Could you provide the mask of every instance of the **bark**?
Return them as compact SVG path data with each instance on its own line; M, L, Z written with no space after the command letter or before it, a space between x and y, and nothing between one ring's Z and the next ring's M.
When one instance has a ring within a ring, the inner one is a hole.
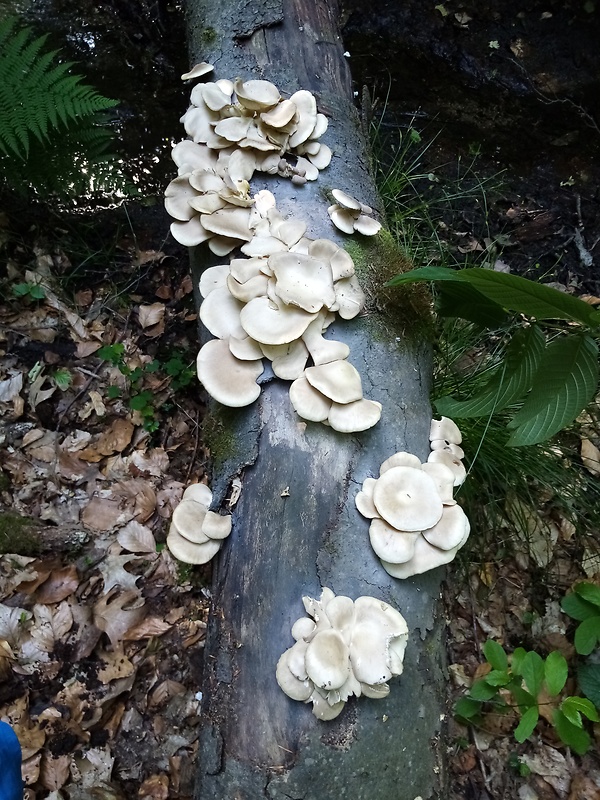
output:
M439 740L443 690L441 625L438 613L440 572L402 582L389 577L370 548L367 523L355 509L354 498L365 477L378 474L379 464L397 450L409 450L424 459L428 453L430 355L427 344L406 344L389 320L373 315L330 327L330 335L351 345L350 360L361 372L365 396L384 403L383 417L375 429L352 436L339 434L324 426L299 421L289 403L288 384L265 376L262 395L252 408L222 414L221 452L217 451L213 482L216 504L224 506L233 477L242 477L242 493L234 512L234 529L215 565L212 609L205 654L203 721L199 757L197 800L254 800L258 798L309 800L408 800L444 796ZM301 88L312 90L331 125L323 140L334 149L334 159L317 183L295 188L290 182L256 176L252 188L273 190L281 211L308 220L310 237L337 238L327 216L323 188L341 188L375 207L379 205L369 168L368 154L352 100L351 81L337 26L337 8L334 2L214 0L188 0L191 64L205 59L215 65L215 77L263 78L273 81L285 96ZM289 700L277 686L274 675L278 656L293 643L289 629L303 613L301 595L319 596L324 585L347 596L373 595L390 603L406 616L411 633L403 675L392 682L387 700L352 699L336 721L318 722L307 705ZM377 276L378 266L370 249L364 245L362 271ZM195 280L208 263L205 251L198 248L192 257Z

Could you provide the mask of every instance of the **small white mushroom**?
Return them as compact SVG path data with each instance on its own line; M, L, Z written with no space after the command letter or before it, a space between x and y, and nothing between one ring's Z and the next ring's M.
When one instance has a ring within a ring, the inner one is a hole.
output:
M293 381L301 377L304 371L309 355L308 351L304 343L301 339L297 339L287 344L274 346L268 345L262 345L262 350L265 356L271 360L274 374L281 379Z
M331 400L312 387L305 377L300 377L291 384L289 392L292 405L297 414L302 418L308 421L318 422L322 422L327 419L331 405Z
M214 235L205 229L202 224L199 216L195 215L186 222L176 221L171 224L170 229L172 235L179 243L187 247L191 247L196 246L210 239Z
M338 432L345 433L360 432L371 428L378 422L381 416L382 408L381 403L364 398L362 398L356 401L345 404L332 403L328 417L328 421L332 428Z
M165 191L165 199L164 203L167 213L172 217L180 221L186 221L192 218L195 212L190 203L198 197L198 193L190 184L189 175L183 175L170 182Z
M440 420L432 419L430 429L430 442L436 440L445 440L449 443L457 444L461 444L462 440L462 435L457 425L451 419L442 416Z
M305 658L306 672L316 687L329 690L339 688L345 683L350 669L349 654L348 649L340 633L335 630L331 629L318 632L308 645Z
M458 486L462 484L466 478L466 469L460 459L447 450L435 450L430 453L428 459L428 463L434 463L443 464L449 468L454 473L454 486Z
M242 326L247 334L262 344L276 345L289 343L295 339L300 338L315 316L299 308L292 306L273 307L268 297L260 297L252 300L242 309L240 317Z
M295 129L291 135L289 141L289 145L292 149L307 140L313 132L317 123L317 109L315 97L308 90L300 90L291 95L290 100L295 106L298 117Z
M288 252L274 253L268 260L269 266L277 280L276 289L277 294L285 303L299 307L310 313L318 312L325 305L332 305L336 296L334 288L332 273L330 265L307 255Z
M382 561L382 565L387 572L393 577L404 579L417 575L444 565L452 561L458 549L442 550L429 544L425 538L421 536L417 540L415 546L415 552L412 558L407 562L400 564L394 564L390 562Z
M373 494L373 501L382 518L395 528L404 531L421 531L436 524L442 516L443 505L432 478L419 469L408 467L393 467L382 475L375 484Z
M230 335L241 339L246 335L240 321L240 315L244 305L232 295L227 286L214 289L208 293L201 304L199 315L202 322L212 335L221 339L227 339Z
M194 544L179 534L172 525L167 537L166 543L169 550L175 558L185 563L198 565L207 563L214 557L221 547L222 541L208 539L207 541L200 544Z
M246 241L252 240L252 233L249 227L249 210L242 208L226 208L216 211L209 215L201 214L201 220L202 224L206 230L224 237Z
M229 339L229 347L232 353L237 359L244 360L257 360L262 359L263 355L261 347L255 340L250 337L239 338L232 336Z
M428 462L421 466L422 471L429 475L434 481L441 499L444 506L452 506L456 504L456 500L453 498L454 474L452 470L444 464Z
M380 559L393 563L403 563L409 560L414 554L416 542L420 536L420 532L413 532L399 531L380 518L374 518L369 528L369 535L372 548Z
M275 128L283 128L291 122L296 114L296 104L291 100L283 100L269 111L260 113L260 119L266 124Z
M381 230L382 226L380 222L362 213L354 223L354 230L359 233L365 236L374 236Z
M181 75L181 80L189 80L200 77L214 70L214 66L207 62L200 62L192 67L189 71Z
M246 108L253 111L264 111L269 109L276 105L281 99L278 89L273 83L263 80L250 80L243 82L238 78L234 83L234 90L240 104Z
M445 507L440 521L434 526L422 532L423 536L430 544L443 550L451 550L462 546L466 541L470 532L470 523L463 509L458 505ZM388 558L387 561L395 561Z
M200 483L196 483L188 486L183 493L183 499L188 499L193 500L203 505L208 509L212 502L212 492L206 484Z
M350 277L338 280L335 285L335 296L338 307L338 315L344 319L352 319L358 315L364 306L365 300L365 296L357 277L354 275Z
M310 367L305 371L305 375L310 384L316 389L336 403L346 404L363 398L361 377L354 366L346 360L338 360L326 364Z
M207 511L202 524L202 533L206 535L209 539L220 540L227 538L230 534L232 529L232 519L230 515L220 515L212 511Z
M333 189L332 194L337 204L341 207L352 211L361 212L361 203L353 197L339 189Z
M242 407L250 404L258 398L261 390L256 380L264 370L262 361L243 361L234 357L230 350L227 340L216 339L208 342L201 348L197 360L197 366L198 378L208 393L219 402L229 407Z
M180 503L175 507L172 517L172 524L177 532L189 541L199 544L207 541L209 537L202 532L202 525L207 511L206 506L192 499L182 499Z
M390 469L399 466L405 466L412 467L416 469L421 469L422 467L420 460L414 455L403 451L394 454L383 462L380 468L380 476L382 475Z
M315 365L321 365L334 361L347 359L350 353L350 349L347 344L337 341L324 338L322 334L324 319L324 314L320 313L318 317L310 323L303 335L302 338Z
M292 673L289 667L290 650L284 652L278 661L276 672L276 679L278 684L285 694L292 699L305 702L309 700L313 692L313 683L307 679L301 680Z

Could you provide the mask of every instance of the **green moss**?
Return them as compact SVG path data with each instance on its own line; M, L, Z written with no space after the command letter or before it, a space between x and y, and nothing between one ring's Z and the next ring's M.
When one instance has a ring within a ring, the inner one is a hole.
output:
M201 41L206 44L211 44L217 39L218 35L216 30L210 27L205 27L202 31L200 35Z
M234 456L237 451L237 443L234 431L239 414L239 410L222 406L217 406L210 409L203 420L201 432L202 440L209 451L214 464L221 464Z
M431 297L426 287L422 284L412 284L407 286L391 288L385 285L391 278L412 268L412 264L388 231L382 230L378 235L360 243L354 242L347 243L346 249L354 261L356 273L367 296L367 319L375 330L379 327L380 334L387 336L392 335L405 337L410 340L434 339Z
M0 513L0 553L15 553L20 555L31 556L37 555L40 550L39 540L36 534L33 521L12 512Z
M0 491L6 491L10 489L11 483L10 477L7 473L0 469Z

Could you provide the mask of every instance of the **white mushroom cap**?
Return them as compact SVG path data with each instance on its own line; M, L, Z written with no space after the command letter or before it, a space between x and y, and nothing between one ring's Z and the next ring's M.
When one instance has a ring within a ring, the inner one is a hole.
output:
M446 450L451 453L455 456L460 459L464 458L465 453L463 449L458 445L450 443L446 440L434 440L430 442L430 446L431 450Z
M238 359L243 360L262 360L263 354L261 347L255 340L250 337L246 336L244 338L238 339L237 337L231 336L229 339L229 348L234 356Z
M202 272L199 283L199 289L201 296L205 298L215 289L225 287L229 271L229 265L219 265L208 268Z
M312 386L334 402L344 404L363 399L361 376L354 366L346 360L337 360L326 364L310 367L305 372L305 376Z
M212 502L212 492L206 484L200 483L196 483L188 486L183 493L183 499L188 500L192 500L205 506L205 510L209 508Z
M340 701L331 705L323 694L316 687L310 698L313 704L313 714L319 719L325 721L329 721L338 717L345 705L345 701Z
M348 648L339 632L333 629L318 631L308 645L305 658L305 663L307 674L316 687L329 690L341 687L347 679L350 668Z
M343 433L348 433L364 431L374 426L380 420L382 409L382 405L378 402L362 398L359 400L345 404L332 403L328 417L328 421L332 428L337 431Z
M372 236L377 234L381 230L382 226L380 222L362 213L354 223L354 230L365 236Z
M190 71L181 75L181 80L189 80L200 77L214 70L214 66L207 62L200 62L192 67Z
M356 623L352 633L352 642L350 648L350 658L352 669L356 678L363 684L375 684L384 683L392 677L392 672L388 664L385 643L386 639L385 635L381 630L369 623Z
M213 336L223 339L233 336L240 338L244 338L246 334L240 322L240 315L244 305L232 295L227 286L213 289L201 303L199 315L202 322Z
M171 158L179 168L187 164L190 171L197 170L213 170L217 162L217 157L215 153L205 145L194 142L188 139L185 139L175 144L171 152Z
M333 224L340 230L345 233L350 234L354 234L354 226L355 218L349 210L343 208L337 204L334 204L328 207L327 211Z
M195 215L186 222L176 221L171 224L170 229L172 236L181 244L187 247L196 246L210 239L213 235L204 228L202 224L199 216Z
M208 83L203 85L203 91L202 96L204 102L210 110L217 112L222 110L231 104L231 94L223 91L222 88L215 83Z
M325 339L322 334L324 319L324 314L321 313L307 328L302 337L302 338L315 365L321 365L334 361L347 359L350 353L350 349L347 344L334 340Z
M217 256L222 257L227 255L239 245L239 241L236 239L216 235L218 236L213 236L208 241L208 248Z
M184 499L175 507L172 517L172 524L177 532L189 541L195 543L200 544L208 540L208 536L202 532L202 525L207 511L206 506L191 499Z
M327 419L331 405L331 401L318 391L312 387L305 377L300 377L291 384L289 392L292 405L297 414L305 420L316 422L322 422Z
M393 577L401 579L405 579L415 575L420 574L446 564L453 560L458 548L447 550L442 550L429 544L425 538L422 536L417 539L415 546L415 552L412 559L402 564L395 564L381 560L382 565L387 572Z
M309 143L306 146L309 161L318 169L321 170L325 169L330 163L332 158L332 151L326 144L320 144L316 152L311 152Z
M318 312L325 305L332 305L336 299L331 268L329 264L318 260L308 255L288 252L280 252L270 256L268 260L269 266L277 280L276 291L278 295L285 303L297 306L310 313Z
M308 90L300 90L291 95L290 100L295 105L298 117L295 129L291 135L289 141L290 148L294 148L308 139L314 130L317 123L317 109L315 97Z
M443 439L448 441L448 443L461 444L462 440L462 435L457 425L451 419L442 416L440 420L432 419L430 429L430 441Z
M195 544L189 541L178 533L172 526L165 542L168 548L174 557L180 561L191 564L204 564L211 560L219 550L222 543L217 540L213 540L209 539L205 542L201 544Z
M393 563L403 563L411 559L414 555L416 540L420 537L420 532L411 532L399 531L380 518L373 518L369 530L371 546L380 559Z
M317 117L316 121L315 126L309 138L313 140L319 139L326 131L328 127L328 121L326 116L321 113L317 113Z
M260 274L243 283L238 282L233 276L229 275L227 279L227 287L229 292L238 300L246 303L257 297L265 296L267 292L268 276Z
M230 515L224 516L212 511L207 511L202 524L202 531L208 538L221 540L226 538L230 535L232 527L232 519Z
M335 296L338 307L337 311L340 317L344 319L351 319L357 316L363 308L365 301L365 296L356 275L352 275L351 277L338 280L335 285Z
M419 469L408 467L394 467L382 475L376 482L373 493L373 502L379 513L389 524L401 531L421 531L436 524L442 516L442 502L433 479Z
M421 466L422 471L429 475L434 481L441 499L444 506L452 506L456 504L456 500L453 498L454 474L451 469L444 464L428 462Z
M250 80L243 82L238 78L234 83L234 90L241 105L250 110L257 111L264 111L269 109L276 105L281 99L278 89L273 83L265 80Z
M262 345L262 351L271 361L274 374L281 379L294 381L302 376L309 356L308 351L302 339L297 339L292 342L287 344L274 346L266 345Z
M416 469L421 469L422 467L421 463L417 456L414 455L407 452L402 451L397 453L396 453L383 462L380 468L380 476L382 475L390 469L399 466L405 466L412 467Z
M317 626L313 620L307 617L301 617L293 624L291 632L293 638L297 641L302 640L309 641L316 631Z
M353 197L339 189L333 189L331 193L338 205L343 208L354 211L361 212L361 203Z
M372 478L367 478L363 485L363 489L355 496L355 504L359 512L363 516L369 519L373 519L379 517L379 513L375 507L372 498L373 488L376 481Z
M250 336L260 343L273 345L289 343L295 339L300 338L310 323L314 319L315 315L293 306L274 307L268 297L260 297L252 300L242 309L240 317L242 326Z
M292 673L289 667L290 649L283 653L278 662L276 670L276 679L278 684L285 694L292 699L305 702L309 700L313 692L313 682L307 679L301 680Z
M208 393L219 402L229 407L242 407L250 404L258 398L261 390L256 380L264 370L262 361L243 361L238 359L230 352L229 345L227 340L216 339L206 343L201 349L198 355L197 362L198 378Z
M260 113L260 119L266 124L275 128L283 128L289 124L293 119L296 113L296 106L294 102L290 100L281 100L271 111Z
M225 208L208 215L205 214L201 215L201 222L205 229L221 236L239 240L249 241L253 238L249 226L249 210L242 208Z
M167 212L170 216L180 221L188 221L195 213L193 208L189 203L199 196L197 191L191 186L188 175L182 175L171 181L166 188L164 205Z
M233 116L235 117L226 118L219 121L214 128L214 133L230 142L239 142L246 137L252 121L249 117Z
M353 600L349 597L339 595L331 599L327 606L327 616L332 627L341 633L342 637L347 645L350 643L351 631L355 621L355 610Z
M450 550L462 547L469 535L470 531L470 523L463 509L458 505L445 507L440 521L434 526L422 532L425 539L432 545L443 550ZM389 561L393 561L393 559L385 559Z
M431 452L428 458L428 463L439 463L443 464L451 469L454 475L454 486L458 486L462 484L466 478L466 469L460 459L447 450L436 450Z
M304 177L308 181L313 181L317 180L319 176L319 169L307 159L299 156L296 163L296 171Z

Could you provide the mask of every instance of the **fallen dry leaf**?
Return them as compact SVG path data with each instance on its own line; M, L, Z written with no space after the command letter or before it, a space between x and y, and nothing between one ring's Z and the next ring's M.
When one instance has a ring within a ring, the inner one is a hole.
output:
M81 521L88 527L97 531L109 531L127 522L132 518L132 514L125 510L121 510L119 502L106 497L93 496L81 516Z
M34 409L42 402L48 399L56 392L57 388L56 385L46 389L41 388L48 379L43 370L42 370L29 385L28 392L28 396L30 405Z
M184 694L186 690L185 686L179 682L169 679L168 679L161 682L151 693L148 698L148 708L156 708L178 695Z
M45 788L51 791L58 791L67 782L70 772L70 758L67 754L55 757L48 753L44 753L42 759L40 773L40 781Z
M140 305L138 312L138 317L140 325L144 329L151 327L161 322L164 318L166 308L164 304L159 302L148 305Z
M117 647L126 632L141 621L146 613L145 601L137 591L127 591L122 593L112 593L101 598L94 607L94 625L107 634L113 647Z
M600 475L600 449L593 444L589 439L581 439L581 456L582 462L588 471L597 476Z
M134 520L130 522L118 532L117 540L123 549L133 553L149 554L156 555L156 542L150 529Z
M113 588L118 587L124 590L128 590L137 591L136 581L141 577L125 570L125 565L136 558L134 555L109 555L100 563L99 568L104 580L103 594L109 593Z
M10 378L0 381L0 402L8 403L15 399L19 394L23 386L23 373L20 372Z
M79 578L76 566L72 564L61 568L53 570L45 582L43 582L36 594L36 602L43 604L50 604L57 603L63 600L71 594L75 592L79 585Z
M138 798L148 798L151 800L167 800L169 793L168 789L169 783L168 777L164 774L156 774L146 779L140 787L138 793Z
M111 653L102 651L97 654L102 663L102 665L98 672L98 677L105 685L111 681L131 676L136 670L132 662L125 655L121 649L117 649Z
M149 617L127 631L125 637L128 640L139 640L161 635L167 632L173 626L158 617Z
M122 418L118 418L113 421L108 430L103 433L98 440L95 446L96 451L104 456L108 456L118 452L122 452L131 442L134 430L133 424L128 420Z

